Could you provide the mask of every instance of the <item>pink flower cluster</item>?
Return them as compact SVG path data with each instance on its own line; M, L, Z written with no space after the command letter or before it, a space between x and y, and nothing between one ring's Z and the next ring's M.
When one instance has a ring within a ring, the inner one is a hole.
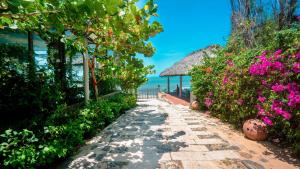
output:
M233 61L232 60L228 60L227 63L227 64L229 67L233 67L235 65Z
M300 62L296 62L298 63L294 63L292 69L292 71L296 73L300 73Z
M259 95L258 100L259 104L255 107L258 109L258 114L264 122L268 125L273 125L272 119L277 116L281 116L286 120L291 120L293 112L296 112L300 107L300 84L296 82L297 80L294 76L300 73L300 52L299 52L292 56L288 57L283 56L281 50L278 50L272 55L268 57L267 52L263 52L260 56L257 57L257 61L250 66L249 71L250 75L255 76L260 79L261 84L261 88L258 95ZM263 91L268 95L262 96Z
M281 62L275 60L282 58L281 55L282 50L279 50L274 53L273 57L267 58L267 52L263 52L263 54L257 57L259 60L259 62L255 63L250 66L249 71L251 75L260 75L262 76L267 75L268 72L273 70L281 71L281 72L285 70L284 64Z
M272 104L271 109L273 111L278 115L281 115L284 119L289 120L291 118L291 114L288 112L282 109L284 108L282 108L284 105L284 103L280 101L276 100L274 100Z
M279 93L285 90L285 86L277 83L275 84L271 87L272 91L277 92L275 93Z
M290 92L288 96L288 101L289 99L288 103L288 107L289 106L293 108L297 106L299 103L300 105L300 94L299 90L294 90L296 91L290 91Z
M204 103L208 109L213 103L213 100L212 99L207 97L207 98L204 99Z

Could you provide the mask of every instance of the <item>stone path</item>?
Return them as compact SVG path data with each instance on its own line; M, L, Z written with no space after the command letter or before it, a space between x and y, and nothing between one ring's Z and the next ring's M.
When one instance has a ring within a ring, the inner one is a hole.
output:
M92 139L88 141L86 146L82 147L77 155L73 157L59 168L80 168L119 169L123 168L132 169L154 169L158 168L165 169L198 169L231 168L250 169L277 168L284 169L297 168L300 166L297 160L291 158L283 152L276 152L266 143L259 143L248 140L243 137L241 133L235 131L218 120L207 116L198 112L189 110L187 107L171 105L163 101L154 99L152 100L142 100L138 102L139 106L120 117L116 122L112 124Z

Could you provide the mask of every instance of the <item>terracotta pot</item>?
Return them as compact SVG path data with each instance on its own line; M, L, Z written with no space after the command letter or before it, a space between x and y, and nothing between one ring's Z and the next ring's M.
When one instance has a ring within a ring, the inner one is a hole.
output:
M196 110L200 109L199 108L199 103L197 101L193 101L191 105L191 109Z
M261 120L257 119L250 119L246 121L243 126L243 131L246 137L252 140L257 141L262 141L266 139L267 137L267 130L266 126Z

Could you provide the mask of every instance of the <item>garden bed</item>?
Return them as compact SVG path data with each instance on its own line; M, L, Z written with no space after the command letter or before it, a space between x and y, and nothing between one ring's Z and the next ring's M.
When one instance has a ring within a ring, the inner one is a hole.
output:
M59 106L57 110L47 118L44 123L36 121L32 123L41 123L36 128L24 129L20 131L15 131L10 129L1 134L0 155L0 164L1 168L30 168L41 167L53 163L59 159L65 158L70 155L82 145L84 144L84 139L89 138L108 125L116 119L127 110L136 106L136 100L135 96L119 93L115 95L111 96L107 99L101 99L97 101L91 101L88 105L84 106L80 105L68 107L65 105Z

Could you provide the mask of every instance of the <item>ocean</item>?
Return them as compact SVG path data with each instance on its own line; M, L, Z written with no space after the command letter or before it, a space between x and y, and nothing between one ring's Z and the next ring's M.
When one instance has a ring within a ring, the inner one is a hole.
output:
M160 86L161 91L166 91L167 89L167 77L148 77L148 82L147 82L140 87L139 89L142 89L157 88L159 84ZM179 86L180 84L180 77L178 76L174 76L176 77L170 77L170 91L171 91L175 90L177 85ZM189 89L191 85L190 83L191 77L189 76L183 76L183 89Z

